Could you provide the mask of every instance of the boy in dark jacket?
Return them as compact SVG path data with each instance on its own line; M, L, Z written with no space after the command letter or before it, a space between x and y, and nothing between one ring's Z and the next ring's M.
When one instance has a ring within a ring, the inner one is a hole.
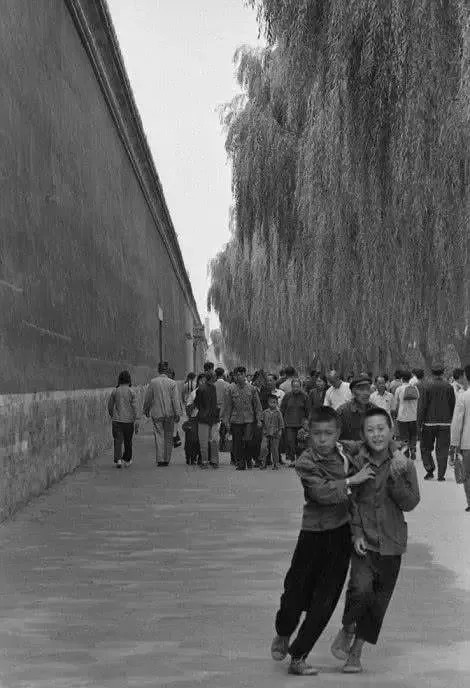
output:
M344 584L349 565L351 549L350 512L351 488L371 479L373 475L371 467L366 465L350 478L348 474L356 471L352 458L345 454L338 442L340 426L337 414L332 408L322 407L312 413L310 426L311 448L304 452L295 465L303 487L305 499L301 529L289 571L286 576L279 610L276 617L275 626L277 634L272 643L271 652L273 659L281 662L289 652L291 656L289 673L296 675L315 675L317 670L305 662L306 658L326 626L336 606ZM290 644L290 638L297 627L303 610L307 613L294 640Z
M415 508L420 499L416 470L413 460L393 448L391 419L386 409L377 408L366 411L363 421L364 444L355 458L364 467L373 468L374 479L366 482L354 490L352 525L354 551L351 560L351 571L341 629L330 649L335 657L347 661L343 668L343 673L358 673L362 671L361 654L364 643L376 644L387 608L394 590L400 568L402 554L406 551L407 539L407 526L402 513Z
M259 469L266 469L267 459L268 454L270 451L274 470L279 470L279 445L280 439L284 425L283 417L279 409L276 395L270 394L268 398L268 408L263 411L262 416L262 438L260 454L261 465Z
M310 412L309 401L307 395L301 390L301 381L297 378L292 378L292 391L286 393L281 402L281 412L283 416L285 428L286 452L286 458L293 467L297 454L299 454L297 442L297 435L301 427L307 424Z

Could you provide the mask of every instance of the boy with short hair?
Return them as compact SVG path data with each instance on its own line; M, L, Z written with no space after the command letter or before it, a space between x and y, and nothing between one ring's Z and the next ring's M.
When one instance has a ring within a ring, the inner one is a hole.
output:
M295 466L304 490L305 502L301 529L289 571L286 576L279 610L276 617L275 626L277 634L272 643L271 652L273 659L281 662L290 652L291 658L289 673L296 675L315 675L317 670L305 662L306 658L326 626L336 606L343 587L349 566L351 549L350 506L351 487L371 479L373 475L371 467L366 465L348 479L348 474L356 471L353 457L346 455L338 441L341 429L338 414L331 408L323 407L314 411L311 416L310 429L311 447L300 456ZM307 614L295 638L289 645L291 636L297 627L303 610Z
M413 460L394 449L392 441L392 420L385 409L377 408L366 411L363 421L364 443L357 456L362 466L373 467L374 479L364 483L354 490L352 528L354 548L351 559L351 571L341 629L330 649L335 657L346 661L343 673L362 673L361 654L364 643L376 644L386 611L395 587L401 563L401 558L406 549L407 541L407 527L403 513L414 509L420 501L417 474Z
M284 425L283 417L281 412L278 407L277 395L270 393L268 397L268 408L263 411L262 416L262 439L260 452L261 470L266 469L268 452L271 452L272 465L272 470L279 470L279 445L280 439Z

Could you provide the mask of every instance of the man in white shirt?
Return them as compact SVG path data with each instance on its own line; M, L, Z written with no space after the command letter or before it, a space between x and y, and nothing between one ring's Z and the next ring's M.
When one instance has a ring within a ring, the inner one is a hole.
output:
M296 370L291 366L285 367L286 380L280 384L279 388L286 394L292 391L292 381L296 376Z
M328 406L336 410L344 404L352 400L352 394L349 387L349 384L343 381L336 370L330 370L327 376L327 379L330 385L325 395L324 406Z
M452 374L453 379L452 386L454 390L456 399L461 392L466 391L468 385L464 369L460 368L453 369L453 376Z
M376 406L385 409L390 415L395 408L394 395L386 389L386 379L382 376L378 376L375 381L376 391L373 392L370 397L370 402Z
M407 371L401 371L403 384L398 387L395 392L395 401L396 415L399 437L407 446L408 453L411 459L415 460L416 456L417 432L417 418L419 394L419 390L417 385L411 385L411 373Z

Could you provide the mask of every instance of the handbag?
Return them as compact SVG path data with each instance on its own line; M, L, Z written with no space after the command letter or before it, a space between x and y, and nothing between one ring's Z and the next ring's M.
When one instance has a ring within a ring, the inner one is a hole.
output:
M456 484L461 484L465 482L466 476L465 466L463 460L462 453L456 453L453 459L453 465L455 477Z

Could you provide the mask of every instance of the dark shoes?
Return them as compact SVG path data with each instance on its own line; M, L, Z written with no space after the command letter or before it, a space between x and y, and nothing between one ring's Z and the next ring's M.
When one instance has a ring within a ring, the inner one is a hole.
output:
M470 512L470 506L467 506L465 510L466 512Z
M433 480L434 478L434 473L432 472L427 472L425 476L424 475L424 480Z
M288 669L288 673L292 675L303 676L312 676L318 674L318 670L312 666L307 663L304 659L296 659L292 658L291 662Z
M272 642L271 649L271 654L272 658L276 661L282 661L287 656L289 647L289 637L281 636L277 635Z
M351 652L342 670L343 673L348 674L355 674L362 673L363 669L361 663L361 658L360 654L355 652Z
M438 477L437 481L440 482L441 482L445 481L445 477L441 476L442 477Z
M350 653L350 649L354 639L354 631L350 632L347 631L343 628L341 628L333 642L330 649L332 654L336 659L344 661L348 659Z
M169 464L169 462L167 462L159 461L158 463L157 461L157 466L161 467L164 466L168 466Z

